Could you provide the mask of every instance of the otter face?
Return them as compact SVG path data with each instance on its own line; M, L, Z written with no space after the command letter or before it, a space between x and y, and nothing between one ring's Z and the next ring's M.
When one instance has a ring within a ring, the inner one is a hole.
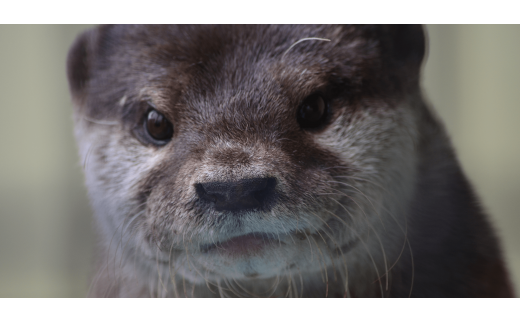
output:
M185 279L193 283L219 283L225 280L247 281L285 277L304 277L326 273L331 269L346 281L346 272L372 273L381 277L402 250L405 233L405 208L410 197L415 165L414 143L417 133L414 118L414 103L418 94L418 72L424 51L423 33L418 27L300 26L108 26L87 32L78 39L69 54L68 75L75 106L76 132L90 196L107 248L125 270L139 272L141 280L164 275Z

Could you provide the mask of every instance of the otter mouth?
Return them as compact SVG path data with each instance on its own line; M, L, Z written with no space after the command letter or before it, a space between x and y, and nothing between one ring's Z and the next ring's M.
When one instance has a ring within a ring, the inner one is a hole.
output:
M285 244L278 235L258 232L248 234L239 236L220 242L201 246L201 252L206 253L211 253L215 252L221 255L234 257L253 256L258 254L263 251L267 247L276 244L280 245Z

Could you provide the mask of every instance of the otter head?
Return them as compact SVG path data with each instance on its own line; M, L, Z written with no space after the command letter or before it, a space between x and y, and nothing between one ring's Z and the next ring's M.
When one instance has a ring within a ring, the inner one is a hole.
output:
M296 281L315 278L347 282L349 274L372 278L383 275L402 249L406 232L406 207L411 194L415 165L414 139L418 136L414 108L420 100L418 81L420 65L424 54L424 35L419 26L103 26L80 36L69 52L68 77L75 108L76 134L92 204L109 253L126 272L135 272L139 279L152 281L162 274L196 284L219 284L230 280L248 283L291 276Z

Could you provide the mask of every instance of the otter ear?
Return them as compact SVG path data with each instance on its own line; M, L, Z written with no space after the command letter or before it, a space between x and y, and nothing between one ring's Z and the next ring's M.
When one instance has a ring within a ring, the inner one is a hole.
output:
M424 31L421 25L390 25L385 28L384 37L387 40L384 45L385 54L389 55L394 64L400 66L404 65L411 66L418 69L420 67L426 52L426 43Z
M74 100L82 101L86 93L93 65L93 62L95 54L95 47L97 47L99 29L89 30L78 36L69 51L67 59L67 75L70 91Z

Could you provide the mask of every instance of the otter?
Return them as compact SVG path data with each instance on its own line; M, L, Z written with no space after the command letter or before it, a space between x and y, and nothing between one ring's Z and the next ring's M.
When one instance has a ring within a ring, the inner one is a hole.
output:
M420 72L425 53L425 35L421 26L410 25L342 26L175 26L156 25L150 26L101 26L80 35L68 52L67 73L74 108L75 134L100 238L99 256L89 295L96 297L512 297L513 293L497 238L457 160L443 126L424 101L420 86Z

